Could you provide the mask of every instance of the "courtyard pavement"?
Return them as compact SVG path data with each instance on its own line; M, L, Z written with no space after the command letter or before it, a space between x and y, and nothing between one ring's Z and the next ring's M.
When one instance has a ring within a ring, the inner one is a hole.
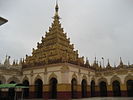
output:
M101 97L103 98L99 97L92 97L94 98L90 98L78 99L71 99L74 100L133 100L133 98L131 97ZM45 100L43 99L23 99L26 100ZM51 100L57 100L55 99L48 99ZM62 98L62 100L63 100L63 99Z
M79 99L77 100L133 100L133 98L125 97L101 97L103 98L99 97L95 97L91 98ZM76 100L78 99L74 99L72 100Z

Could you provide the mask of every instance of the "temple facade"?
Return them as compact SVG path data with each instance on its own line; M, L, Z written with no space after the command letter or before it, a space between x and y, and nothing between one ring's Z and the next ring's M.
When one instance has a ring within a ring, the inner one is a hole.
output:
M49 31L45 33L45 37L42 37L41 43L37 43L37 49L33 48L32 55L30 56L26 55L26 58L20 60L19 64L14 61L12 65L9 62L10 57L6 57L4 64L0 64L0 82L1 84L10 83L22 83L27 86L29 86L29 89L24 89L24 97L27 98L43 98L47 100L49 99L53 99L68 100L74 98L79 98L100 97L117 97L121 96L126 97L132 97L133 95L133 65L127 65L123 64L123 62L121 58L120 59L120 64L117 66L111 66L109 62L109 60L107 66L101 66L97 61L95 57L94 63L91 66L87 58L85 62L83 57L79 57L78 50L74 51L74 45L70 43L70 38L67 38L67 32L66 34L61 26L60 19L58 12L59 8L57 3L55 9L55 14L53 18L53 22L51 26L49 27ZM1 90L0 94L3 94L1 93L5 90ZM14 96L12 95L10 91L10 96Z

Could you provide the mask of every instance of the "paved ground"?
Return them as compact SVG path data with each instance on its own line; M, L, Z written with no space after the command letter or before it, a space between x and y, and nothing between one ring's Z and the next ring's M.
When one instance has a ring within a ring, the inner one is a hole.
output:
M102 97L104 98L97 97L93 97L95 98L91 98L79 99L77 100L133 100L133 98L121 97L114 97L116 98L110 97ZM72 99L75 100L77 99Z
M101 97L103 98L97 97L94 97L92 98L79 99L71 99L74 100L133 100L133 98L125 97L114 97L116 98L112 97ZM23 99L26 100L45 100L43 99ZM52 100L56 100L54 99L49 99Z

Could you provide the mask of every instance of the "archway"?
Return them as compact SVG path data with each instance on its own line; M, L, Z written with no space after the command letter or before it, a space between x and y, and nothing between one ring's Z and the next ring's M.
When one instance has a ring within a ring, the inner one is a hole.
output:
M13 88L9 88L8 93L9 98L12 100L14 100L15 93L15 89ZM11 81L10 84L15 84L16 82L15 81Z
M55 78L51 78L50 81L50 98L52 99L56 99L57 97L57 79Z
M95 83L93 79L91 82L91 97L94 97L95 95Z
M133 80L128 80L126 84L127 86L127 93L128 97L133 97Z
M100 93L101 98L102 97L106 97L107 95L107 87L106 82L102 81L99 83Z
M42 98L42 93L43 87L43 83L41 79L37 79L35 82L35 97L38 98Z
M115 82L114 80L112 84L113 88L113 92L114 96L118 97L121 96L120 83L119 81L115 80Z
M71 82L71 94L72 98L76 98L77 96L77 81L74 77Z
M87 82L84 78L82 81L82 86L81 84L82 88L82 96L83 98L87 97Z
M29 96L29 88L24 88L23 93L24 98L30 97ZM29 86L29 81L28 80L24 80L23 83L24 86Z

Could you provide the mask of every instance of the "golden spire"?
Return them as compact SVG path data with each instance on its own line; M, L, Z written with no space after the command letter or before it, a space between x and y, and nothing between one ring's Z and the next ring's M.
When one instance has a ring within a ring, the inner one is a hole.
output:
M90 67L89 61L87 56L86 58L86 61L85 66Z
M112 67L110 65L109 59L108 58L107 68L108 68Z
M54 19L60 19L60 18L58 14L59 8L58 4L58 0L56 0L55 13Z
M121 56L120 59L120 65L123 65L123 62Z
M56 5L55 10L57 14L59 9L58 5L58 1L56 0Z
M66 62L78 65L84 65L84 59L83 57L79 57L78 51L74 51L74 45L70 43L70 39L68 38L67 38L66 34L61 26L61 24L59 20L60 18L58 14L59 6L58 8L58 3L56 0L55 13L55 14L53 18L53 22L49 28L49 29L48 33L47 31L45 37L42 37L41 43L37 43L37 49L33 49L32 54L31 56L26 55L26 57L25 61L23 65L23 67L32 66L40 66L49 64L60 63L66 63Z

